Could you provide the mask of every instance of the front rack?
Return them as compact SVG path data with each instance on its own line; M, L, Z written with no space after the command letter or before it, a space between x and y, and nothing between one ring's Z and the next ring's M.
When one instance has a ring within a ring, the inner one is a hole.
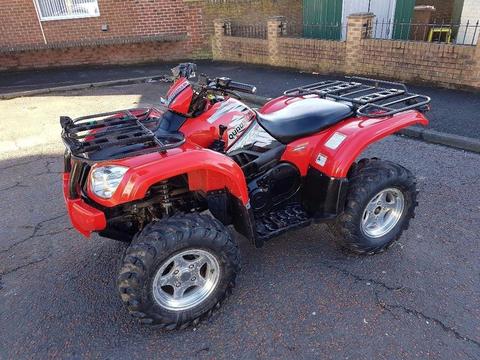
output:
M409 92L405 84L359 77L347 77L348 81L343 81L329 80L303 86L285 91L284 95L293 97L297 96L316 95L323 98L350 103L355 111L357 115L373 118L387 117L408 110L413 110L426 111L431 100L430 97Z
M73 156L87 160L96 159L94 160L118 159L155 152L163 153L170 149L180 146L186 141L183 133L167 133L155 132L161 119L151 116L151 109L129 109L80 117L73 120L69 117L65 116L60 117L60 123L62 127L62 139L69 151ZM104 152L103 156L94 156L101 150L110 149L118 151Z

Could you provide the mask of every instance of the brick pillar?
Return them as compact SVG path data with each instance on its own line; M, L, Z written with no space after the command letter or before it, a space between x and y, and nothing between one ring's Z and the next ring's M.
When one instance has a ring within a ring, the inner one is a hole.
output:
M285 22L285 17L280 16L276 16L271 18L267 21L267 38L268 42L269 62L272 65L281 65L282 61L281 57L279 53L279 38L282 34L282 23Z
M359 74L359 55L363 39L371 37L374 14L370 13L358 13L356 14L352 14L348 16L347 27L346 52L345 69L345 73L350 74Z
M212 51L214 60L219 60L223 59L223 51L222 46L223 40L225 36L227 27L226 24L232 24L228 20L220 19L216 19L214 22L214 35L212 41ZM229 26L230 31L231 33L231 26Z
M478 36L476 45L474 58L473 60L474 62L470 76L470 83L465 85L473 87L480 88L480 36Z

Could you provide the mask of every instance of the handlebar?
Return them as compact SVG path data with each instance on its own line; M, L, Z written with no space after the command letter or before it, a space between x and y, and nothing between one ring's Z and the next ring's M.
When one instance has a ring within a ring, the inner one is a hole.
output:
M255 86L248 84L239 82L231 81L228 87L233 90L242 92L254 94L256 91L257 90Z
M215 78L217 79L213 80L214 86L215 86L220 89L224 89L229 90L242 92L247 93L254 94L257 90L255 86L249 84L233 81L229 78L223 77L220 78Z

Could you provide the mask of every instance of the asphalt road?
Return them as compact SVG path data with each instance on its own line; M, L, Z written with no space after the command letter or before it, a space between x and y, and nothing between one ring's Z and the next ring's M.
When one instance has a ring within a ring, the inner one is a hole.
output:
M417 174L420 197L416 218L397 244L383 254L370 257L352 256L339 249L325 226L319 225L287 234L269 242L261 249L255 249L239 236L243 267L234 294L208 322L182 331L169 332L137 324L125 311L116 293L115 280L125 244L94 236L88 241L72 229L65 212L61 191L62 145L55 135L57 118L41 118L42 111L62 101L75 112L90 111L113 103L112 93L140 94L143 102L154 99L154 93L146 93L145 86L133 86L45 97L18 99L0 102L1 112L23 110L16 131L3 128L14 143L0 139L0 213L0 358L10 359L39 358L157 358L166 359L189 358L232 358L255 359L273 358L340 359L480 359L480 248L478 244L480 229L480 155L469 153L399 137L392 137L368 149L366 156L377 156L398 162ZM124 106L140 101L138 96L125 96L123 105L116 94L115 106ZM30 131L40 126L45 141L32 141Z
M143 65L122 66L82 67L0 73L0 94L17 91L59 86L147 76L162 74L170 74L170 69L178 63L174 62ZM432 99L432 110L429 114L431 128L438 131L474 138L480 138L480 118L478 110L480 106L480 93L475 93L464 91L412 85L411 90L421 94L429 95ZM197 60L199 73L205 73L211 76L228 76L235 80L255 84L258 89L258 95L270 97L279 96L284 90L322 80L335 78L343 79L337 76L306 73L293 70L246 64Z

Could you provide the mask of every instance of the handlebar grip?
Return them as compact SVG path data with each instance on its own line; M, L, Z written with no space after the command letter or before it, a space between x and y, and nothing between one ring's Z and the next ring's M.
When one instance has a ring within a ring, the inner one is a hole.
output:
M232 90L237 91L254 94L256 91L257 90L255 86L248 84L232 81L230 81L228 85L228 88Z

